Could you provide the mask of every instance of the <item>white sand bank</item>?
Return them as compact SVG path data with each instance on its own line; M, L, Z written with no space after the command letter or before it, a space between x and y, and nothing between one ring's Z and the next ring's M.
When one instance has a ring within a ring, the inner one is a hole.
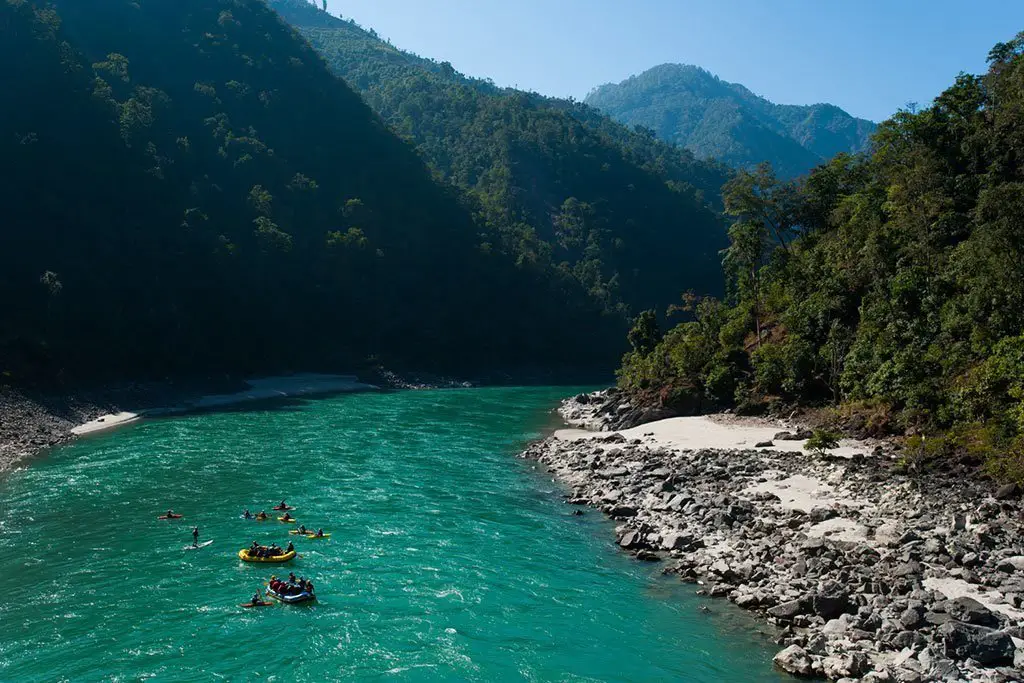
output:
M722 450L743 449L753 449L757 443L771 441L778 432L788 430L784 427L763 422L725 420L707 416L671 418L642 425L638 427L617 432L628 439L652 440L665 447L689 450L712 449ZM857 453L866 454L871 452L867 445L856 441L843 440L838 448L829 452L835 456L850 457ZM554 437L566 440L573 440L581 438L603 438L614 432L598 432L576 429L564 429L556 432ZM796 441L781 441L760 450L781 453L803 450L806 442Z
M926 588L940 593L950 600L962 597L972 598L994 612L1001 612L1010 618L1019 622L1024 621L1024 612L1002 601L1002 594L996 591L984 592L978 584L973 584L961 579L932 577L924 579L923 583Z
M71 433L77 436L81 436L108 430L139 420L141 416L140 414L128 411L102 416L71 429Z
M81 436L99 433L148 417L158 417L241 404L253 401L375 390L379 387L362 383L353 375L332 375L307 373L287 376L255 378L245 381L249 388L236 393L204 396L172 406L138 411L128 411L103 416L71 429L72 435Z

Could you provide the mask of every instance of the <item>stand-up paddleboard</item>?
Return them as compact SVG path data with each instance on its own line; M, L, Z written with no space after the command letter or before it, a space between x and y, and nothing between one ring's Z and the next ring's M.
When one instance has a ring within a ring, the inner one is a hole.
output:
M188 545L184 547L184 550L197 550L211 545L215 541L211 540L204 541L196 545Z

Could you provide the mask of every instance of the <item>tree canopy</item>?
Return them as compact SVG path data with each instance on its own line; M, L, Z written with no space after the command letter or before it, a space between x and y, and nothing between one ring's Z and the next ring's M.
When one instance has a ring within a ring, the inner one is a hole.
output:
M353 23L326 15L302 0L271 0L270 4L301 32L335 72L358 90L389 127L414 144L436 176L465 194L475 213L498 238L497 247L519 262L558 268L578 281L604 309L620 313L664 306L677 298L680 281L700 291L721 292L723 283L716 253L727 244L724 227L716 214L721 184L729 177L727 168L697 160L692 154L616 123L582 103L544 97L461 76L450 64L421 58L400 50Z
M920 455L989 455L989 466L1000 476L1024 479L1024 156L1024 36L993 48L986 75L962 75L926 109L901 112L879 126L870 155L839 155L798 182L780 180L766 167L740 173L724 190L726 210L734 219L724 260L731 284L725 301L702 299L695 306L696 319L678 325L653 351L639 346L625 357L619 380L627 390L682 406L728 406L750 411L795 404L837 405L836 415L868 431L914 434Z
M346 84L332 74L315 51L260 0L137 3L130 0L1 0L0 53L7 65L0 116L0 153L8 170L0 192L6 210L0 232L0 371L15 379L165 376L185 372L261 372L336 365L347 368L371 355L424 367L465 369L511 365L601 364L623 347L623 316L596 301L573 276L550 263L523 263L499 247L504 238L452 187L437 182L408 143L397 138ZM586 236L603 239L597 225Z

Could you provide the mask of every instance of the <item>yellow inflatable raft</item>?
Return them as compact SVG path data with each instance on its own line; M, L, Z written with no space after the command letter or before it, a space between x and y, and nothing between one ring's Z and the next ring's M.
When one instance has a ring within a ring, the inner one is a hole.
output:
M282 563L289 562L297 556L295 550L273 557L259 557L250 554L248 549L243 549L238 552L238 556L242 561L254 563Z

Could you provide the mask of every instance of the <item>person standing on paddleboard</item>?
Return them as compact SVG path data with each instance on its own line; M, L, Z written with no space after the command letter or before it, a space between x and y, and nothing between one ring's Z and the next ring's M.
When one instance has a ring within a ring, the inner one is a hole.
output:
M198 542L199 532L198 525L192 529L193 543L193 547L198 547Z

